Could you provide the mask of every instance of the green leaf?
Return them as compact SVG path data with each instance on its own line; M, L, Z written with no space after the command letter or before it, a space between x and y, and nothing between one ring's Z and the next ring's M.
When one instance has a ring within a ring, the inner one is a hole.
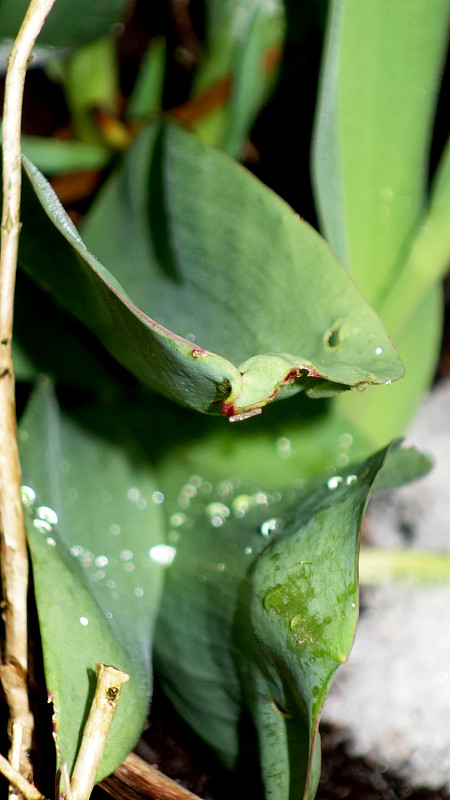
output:
M110 158L110 151L105 147L93 145L78 141L24 135L21 139L22 152L39 170L48 175L58 174L59 173L102 169L107 163ZM0 141L2 136L2 125L0 120Z
M259 763L267 796L277 800L314 795L318 774L318 748L309 774L320 711L336 667L348 658L357 619L357 560L359 527L370 490L386 455L385 450L359 466L330 479L323 477L306 487L270 494L260 484L242 484L235 475L215 486L205 473L193 475L166 498L166 512L171 515L170 540L178 552L168 572L155 642L156 665L162 684L178 711L217 752L228 767L236 769L238 757L245 754Z
M377 309L402 263L404 252L414 233L423 209L431 126L436 103L440 73L447 43L449 0L436 0L431 15L428 0L413 0L407 3L392 3L388 0L336 0L332 5L316 133L313 165L317 196L324 230L331 245L343 263L347 264L360 288Z
M121 446L100 434L109 425L114 424L116 439L121 439L120 419L90 419L96 434L60 411L50 386L44 382L35 393L22 420L19 436L24 485L22 492L27 515L27 529L32 558L34 584L42 638L47 688L53 699L56 730L62 760L72 769L95 686L95 662L111 664L129 673L130 679L124 688L97 778L101 780L118 766L134 746L144 726L151 692L150 658L153 626L158 604L161 584L161 570L149 556L149 548L161 543L161 516L152 476L124 437Z
M126 113L128 119L139 121L161 111L163 95L166 57L166 40L160 36L151 39L144 57L130 97L127 103Z
M431 130L447 36L449 0L437 0L431 16L427 0L413 0L409 4L372 0L362 4L354 0L337 0L332 4L315 135L313 174L322 226L332 247L349 268L361 289L379 312L406 366L406 379L390 390L369 391L360 398L343 397L338 400L339 413L351 420L371 442L371 450L402 434L432 380L439 351L442 325L442 292L439 285L449 261L448 218L449 156L444 155L428 209L424 210Z
M164 394L198 410L234 416L256 411L277 396L305 389L308 394L321 396L367 382L380 383L400 376L402 368L384 328L317 233L294 215L291 209L234 162L176 126L163 124L149 127L128 154L122 172L112 179L90 215L84 232L90 245L111 269L106 269L88 250L40 173L25 159L22 217L25 222L20 242L19 262L29 274L95 333L116 358L139 377Z
M77 0L75 9L73 0L58 0L51 12L38 39L39 45L61 47L77 47L87 43L107 33L113 24L121 21L126 4L126 0ZM0 38L15 39L29 4L28 0L0 0Z

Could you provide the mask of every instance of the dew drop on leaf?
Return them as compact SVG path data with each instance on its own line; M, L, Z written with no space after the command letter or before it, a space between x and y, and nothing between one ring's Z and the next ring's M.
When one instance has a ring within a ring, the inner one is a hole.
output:
M36 496L34 490L28 486L24 485L20 487L20 491L22 502L25 506L30 506L34 503Z
M169 566L173 561L175 557L176 553L176 548L172 546L163 543L153 546L149 551L149 556L152 561L161 565L165 566Z
M277 518L272 518L267 520L262 523L260 528L260 532L262 536L266 537L273 533L277 526Z
M40 519L45 521L52 526L57 525L58 521L58 516L54 510L46 506L41 506L36 509L36 516Z
M327 488L331 490L333 490L337 489L339 485L343 482L343 478L341 476L337 475L338 476L333 476L328 479L327 484Z

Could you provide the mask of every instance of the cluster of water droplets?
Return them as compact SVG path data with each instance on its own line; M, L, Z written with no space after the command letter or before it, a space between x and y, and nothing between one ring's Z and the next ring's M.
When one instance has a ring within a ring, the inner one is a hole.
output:
M123 598L123 593L131 590L135 598L145 597L145 587L146 569L153 564L168 565L173 561L175 549L163 542L146 549L139 543L138 552L133 552L125 543L128 539L122 525L112 521L105 526L104 551L95 553L91 548L81 543L74 543L69 550L70 554L82 567L89 582L96 585L104 606L111 605L104 613L109 620L114 618L114 604ZM21 488L21 499L35 529L44 536L48 546L57 547L57 538L58 515L50 506L38 505L35 490L24 484ZM132 486L126 492L126 502L130 502L136 510L142 511L152 504L158 506L165 502L164 494L160 491L156 491L147 499L136 486ZM75 511L79 500L79 491L74 487L68 487L63 494L63 508L70 513ZM107 509L111 503L114 495L105 489L100 494L101 504ZM134 574L140 575L135 586L129 578L124 582L125 576ZM60 463L61 472L68 472L70 468L69 461ZM78 622L85 627L89 624L88 616L81 616ZM124 547L119 546L123 538Z
M49 546L56 546L56 541L52 534L58 523L58 515L52 508L42 505L36 506L36 495L34 491L31 487L25 485L21 487L21 497L24 507L30 515L32 519L32 524L35 529L46 536L46 541Z

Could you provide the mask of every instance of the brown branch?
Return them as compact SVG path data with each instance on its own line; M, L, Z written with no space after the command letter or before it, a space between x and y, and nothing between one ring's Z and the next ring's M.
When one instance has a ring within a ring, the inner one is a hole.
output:
M198 796L192 793L179 784L162 773L132 752L114 773L99 785L116 800L174 800L199 800Z
M23 512L20 496L20 468L17 445L14 376L11 348L15 281L20 223L21 161L20 139L23 92L26 71L34 43L55 0L32 0L10 54L6 78L3 123L3 204L1 228L0 279L0 503L1 559L5 628L4 660L0 675L10 711L11 723L20 726L22 737L21 773L31 775L31 769L27 754L31 746L33 720L29 707L27 681L28 656L27 635L27 605L28 563Z

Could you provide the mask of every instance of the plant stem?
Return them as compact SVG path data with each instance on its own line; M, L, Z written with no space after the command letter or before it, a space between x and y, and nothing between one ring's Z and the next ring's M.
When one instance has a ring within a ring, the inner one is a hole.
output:
M127 674L111 666L97 664L97 686L87 721L85 726L78 756L73 772L71 783L71 791L73 800L88 800L94 787L98 768L103 754L106 742L115 714L122 686L130 678Z
M430 584L434 585L438 582L450 582L450 557L449 553L433 552L428 552L407 548L396 550L365 546L360 549L360 581L362 585L379 585L388 581L399 580L407 580L412 581L416 584Z
M28 561L22 504L20 497L20 466L17 448L14 373L11 348L15 281L20 223L21 159L20 140L23 93L26 70L34 43L55 0L32 0L12 49L6 77L3 122L3 204L1 228L0 283L0 504L1 560L5 626L4 662L0 675L10 711L11 724L20 723L22 734L21 773L28 775L32 773L27 753L31 746L33 721L28 702L27 673L28 662L27 617Z
M39 791L36 787L31 784L16 770L12 766L6 758L0 754L0 773L9 781L10 785L14 786L26 800L45 800L44 796Z

